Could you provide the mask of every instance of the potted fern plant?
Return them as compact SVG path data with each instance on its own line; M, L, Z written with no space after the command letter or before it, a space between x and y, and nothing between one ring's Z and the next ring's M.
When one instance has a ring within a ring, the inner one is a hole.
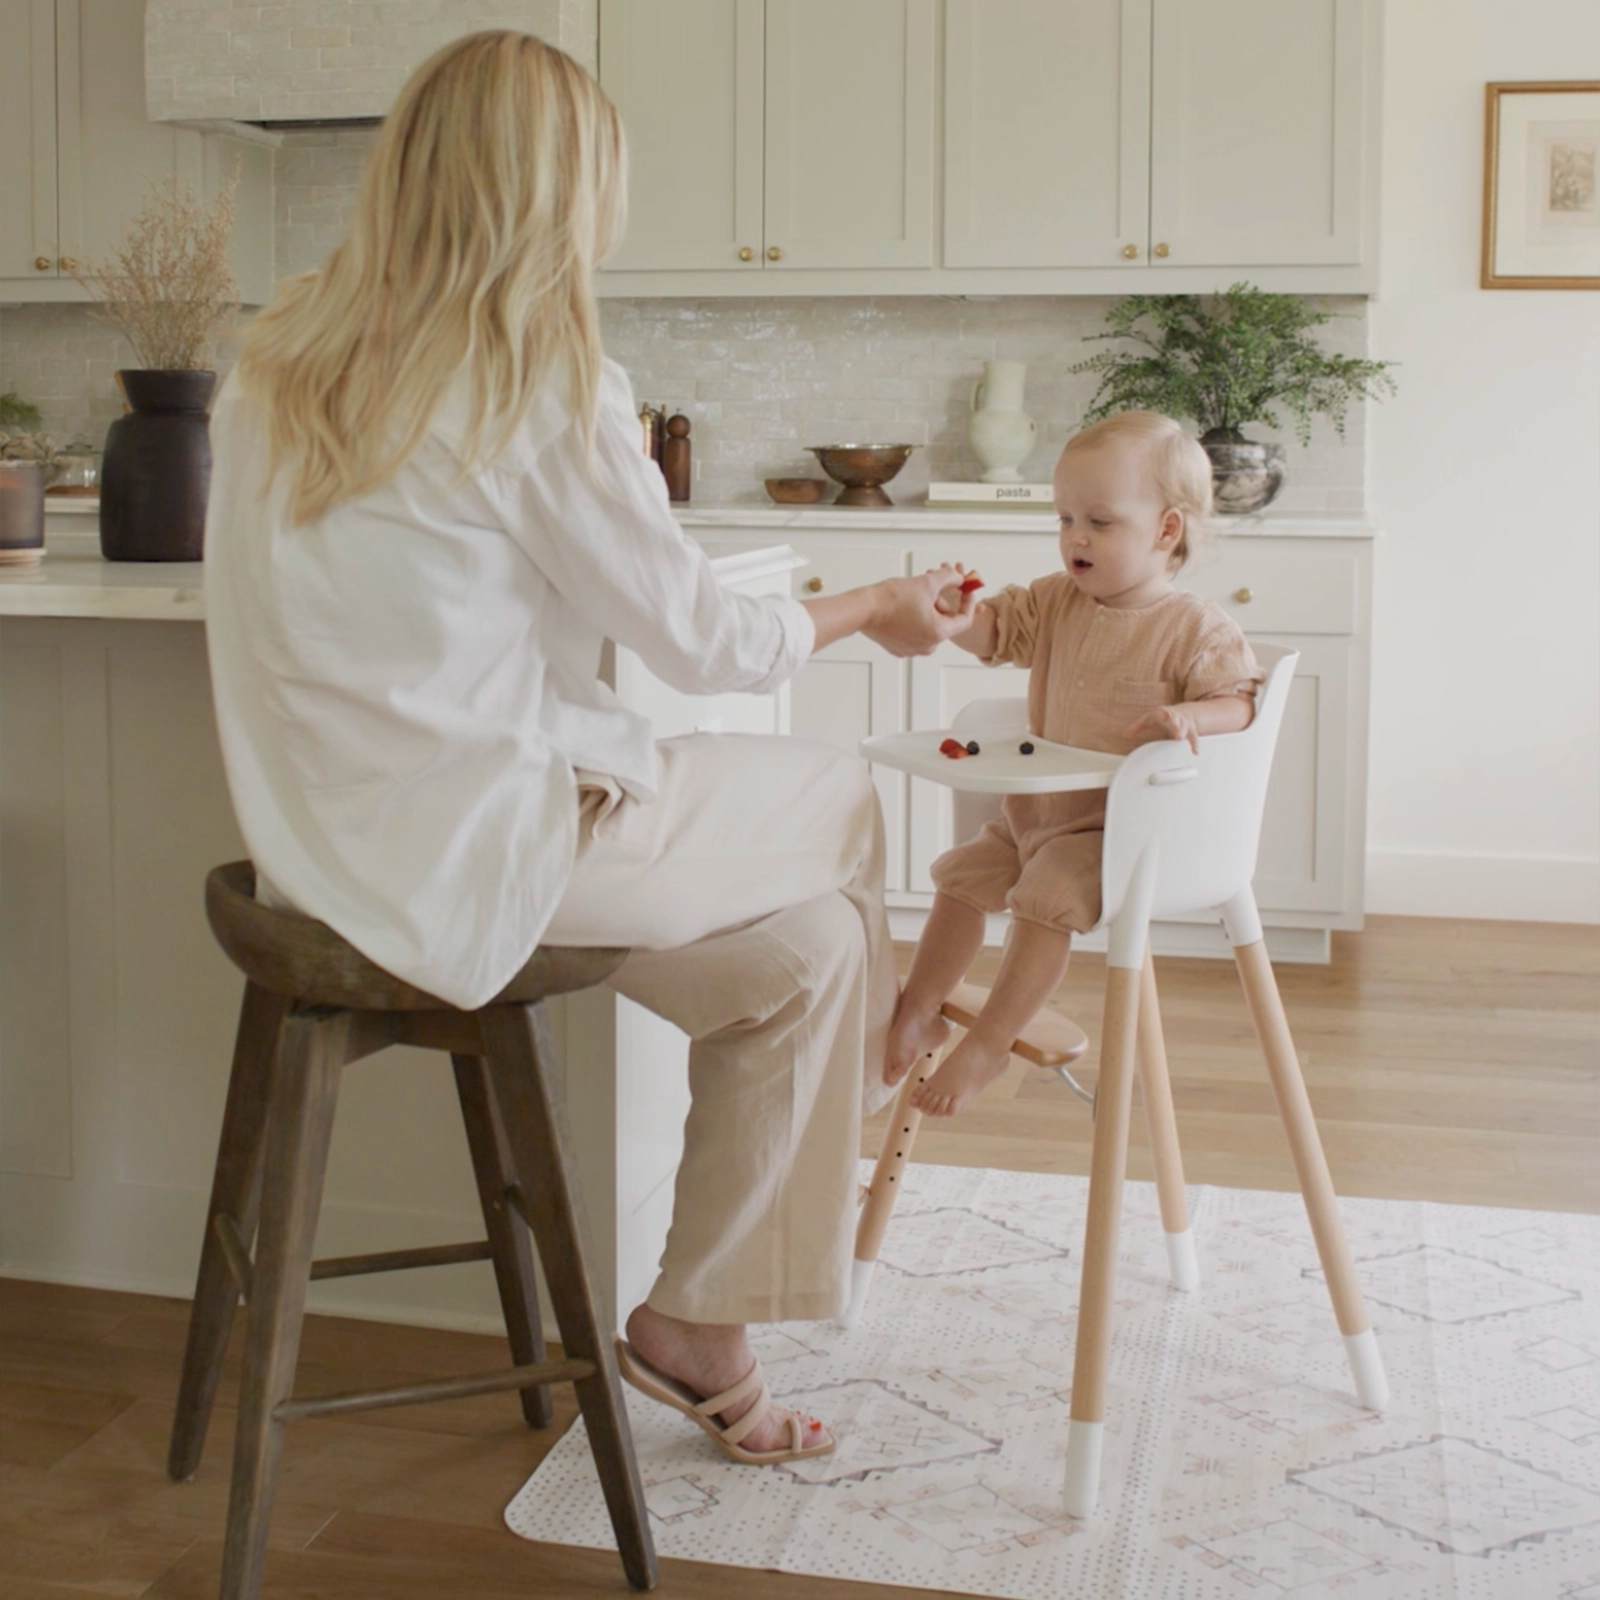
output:
M1311 333L1334 318L1297 295L1267 292L1243 282L1215 295L1131 295L1106 314L1107 330L1089 338L1119 341L1120 348L1100 352L1069 369L1097 374L1101 380L1084 421L1093 421L1125 409L1149 409L1194 422L1212 462L1217 510L1228 515L1260 510L1276 495L1285 475L1282 447L1246 439L1242 430L1257 421L1276 428L1287 413L1302 444L1309 443L1312 416L1325 413L1342 436L1349 405L1395 392L1388 362L1331 354Z
M130 409L107 430L102 469L100 517L101 552L110 560L192 561L201 559L211 463L207 411L217 378L208 361L218 335L238 311L238 295L228 258L237 174L207 205L174 180L153 190L106 261L86 265L76 277L98 303L98 315L121 330L132 346L138 365L115 374Z

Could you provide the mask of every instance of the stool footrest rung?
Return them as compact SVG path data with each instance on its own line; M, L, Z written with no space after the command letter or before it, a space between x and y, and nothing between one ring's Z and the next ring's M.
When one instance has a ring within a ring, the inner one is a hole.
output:
M492 1259L492 1246L485 1240L438 1246L422 1247L336 1258L328 1258L312 1263L310 1276L314 1280L331 1279L431 1266L455 1264Z
M279 1403L273 1410L276 1421L285 1422L311 1417L419 1404L468 1397L514 1389L525 1389L552 1382L573 1382L593 1376L597 1370L596 1362L582 1359L561 1359L514 1367L493 1372L449 1378L379 1390L345 1392L323 1396L293 1397Z

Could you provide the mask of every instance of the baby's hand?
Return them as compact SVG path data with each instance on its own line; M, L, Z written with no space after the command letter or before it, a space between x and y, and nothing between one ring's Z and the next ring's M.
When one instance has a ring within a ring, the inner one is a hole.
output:
M1147 713L1124 731L1124 737L1131 739L1135 745L1164 740L1185 740L1193 752L1198 753L1198 726L1192 710L1185 703L1160 707Z

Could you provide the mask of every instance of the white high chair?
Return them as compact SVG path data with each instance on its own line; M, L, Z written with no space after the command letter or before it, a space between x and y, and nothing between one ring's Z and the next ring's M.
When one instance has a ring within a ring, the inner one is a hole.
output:
M998 808L1003 793L1107 788L1100 927L1108 929L1107 972L1065 1475L1065 1510L1087 1518L1098 1497L1118 1229L1128 1141L1133 1073L1137 1059L1173 1287L1188 1291L1199 1284L1147 931L1152 918L1215 910L1224 925L1265 1057L1360 1404L1380 1411L1388 1401L1387 1381L1337 1212L1335 1194L1269 959L1251 885L1272 758L1298 656L1287 648L1257 645L1254 653L1266 674L1251 726L1243 732L1202 738L1198 757L1179 740L1144 744L1124 758L1051 744L1028 734L1022 700L985 700L966 706L951 731L980 742L980 757L952 761L936 753L941 733L892 734L862 742L865 757L952 787L957 839L969 838ZM908 1101L927 1069L910 1072L898 1095L858 1225L852 1319L865 1299L882 1237L921 1118ZM985 991L963 985L958 1028L944 1049L948 1053L983 1002ZM1030 737L1036 753L1022 757L1016 744Z

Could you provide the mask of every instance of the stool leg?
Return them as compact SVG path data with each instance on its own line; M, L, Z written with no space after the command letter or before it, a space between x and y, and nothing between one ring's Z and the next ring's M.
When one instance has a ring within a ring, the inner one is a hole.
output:
M221 1600L254 1600L260 1591L269 1521L284 1427L274 1409L291 1394L340 1073L345 1058L350 1014L288 1014L282 1024L280 1049L268 1113L260 1222L249 1303L249 1322L222 1572Z
M230 1219L247 1249L256 1229L260 1193L262 1137L285 999L247 983L242 1002L213 1181L169 1449L168 1474L174 1481L188 1481L198 1469L240 1294L216 1230L218 1216Z
M1296 1169L1306 1209L1361 1405L1382 1411L1389 1399L1387 1380L1338 1213L1335 1193L1298 1059L1264 942L1259 939L1233 948L1251 1017L1261 1042Z
M920 1058L904 1078L894 1101L856 1231L850 1302L838 1325L848 1329L856 1324L867 1299L883 1238L923 1115L909 1103L912 1095L934 1070L927 1065L929 1058ZM958 1031L940 1053L940 1061L961 1035Z
M593 1361L595 1372L574 1384L628 1581L636 1589L653 1589L657 1580L656 1558L611 1339L605 1332L586 1265L581 1199L569 1168L570 1141L543 1005L489 1007L479 1013L494 1095L503 1116L519 1186L522 1209L537 1242L566 1357Z
M525 1229L504 1198L514 1180L500 1117L491 1092L486 1065L480 1056L452 1055L454 1073L512 1355L515 1365L542 1363L546 1358L532 1254ZM541 1384L519 1391L523 1413L530 1426L541 1429L551 1423L553 1412L549 1384Z
M1121 1201L1126 1163L1138 1024L1141 977L1140 968L1108 965L1089 1190L1071 1397L1064 1507L1074 1517L1085 1518L1092 1513L1098 1494Z
M1172 1284L1178 1290L1191 1291L1198 1286L1198 1267L1186 1203L1184 1177L1152 956L1147 946L1141 977L1138 1028L1138 1054L1139 1074Z

